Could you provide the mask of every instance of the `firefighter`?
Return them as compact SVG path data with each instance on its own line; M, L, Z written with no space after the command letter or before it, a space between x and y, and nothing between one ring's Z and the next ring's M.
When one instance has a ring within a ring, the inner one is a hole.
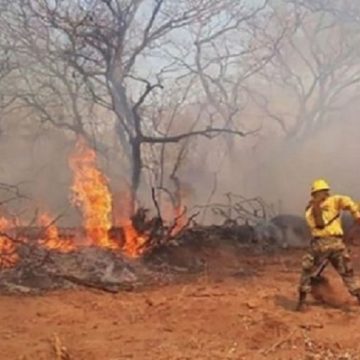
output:
M311 190L311 200L306 208L305 215L306 221L310 229L312 237L309 250L302 260L302 270L299 287L299 297L296 309L301 311L304 307L306 296L311 290L311 281L318 268L327 260L332 265L340 276L351 295L355 296L360 304L360 284L355 278L349 252L343 240L343 231L341 221L341 211L349 211L359 224L360 222L360 208L350 197L338 195L330 195L330 188L327 182L323 178L313 182Z

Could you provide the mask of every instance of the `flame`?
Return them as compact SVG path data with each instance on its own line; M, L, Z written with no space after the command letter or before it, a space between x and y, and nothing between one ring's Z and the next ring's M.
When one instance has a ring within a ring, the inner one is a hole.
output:
M127 256L135 258L141 256L144 252L149 239L149 235L145 233L141 233L135 228L131 219L132 215L133 215L137 205L133 198L131 189L129 185L124 182L121 186L122 190L115 193L114 196L115 201L114 206L114 219L116 227L121 228L123 236L124 244L121 249Z
M113 207L114 221L116 226L120 226L124 223L126 223L128 219L130 219L133 214L133 209L136 205L132 198L131 191L131 187L126 184L122 184L122 191L118 190L118 191L113 193Z
M57 226L53 222L49 215L44 212L39 218L39 224L45 227L44 236L40 243L42 245L46 248L51 250L55 250L64 253L72 252L77 248L71 239L64 239L59 236L59 232Z
M178 234L186 225L188 220L186 214L186 207L181 204L179 204L179 205L175 207L173 212L174 214L175 223L173 228L171 232L171 236L174 236Z
M123 247L123 251L129 256L134 257L138 257L143 253L145 249L145 245L148 239L148 236L139 234L134 227L130 219L126 222L122 222L122 228L124 233L125 239L125 243Z
M109 189L108 180L97 167L95 151L89 147L84 139L80 137L77 141L74 150L69 159L69 165L73 172L72 196L71 200L74 206L79 208L83 217L83 224L86 234L86 240L81 243L86 246L92 245L113 250L122 250L127 256L136 257L142 255L148 246L149 238L148 229L140 232L134 224L132 216L135 207L131 191L127 191L125 195L120 193L121 198L117 199L119 209L114 208L117 214L113 214L113 199ZM77 247L71 237L62 237L59 233L57 226L52 223L51 217L44 212L39 219L39 223L45 227L44 234L39 242L40 245L52 250L66 253L76 250ZM11 267L18 261L15 244L1 232L9 228L9 222L5 217L0 218L0 267ZM184 214L184 208L180 202L179 207L173 208L175 215L176 223L172 230L173 235L180 231L186 223L186 218ZM112 215L116 216L115 229L112 225ZM120 238L115 236L111 234L120 234ZM148 221L140 217L140 221ZM116 233L117 228L121 230ZM123 245L119 244L123 241Z
M10 221L3 217L0 217L0 233L1 231L0 240L0 268L9 268L15 265L19 258L16 249L15 244L11 240L11 239L6 236L5 233L10 227Z
M84 225L87 235L92 245L112 249L116 249L120 246L109 237L109 231L112 226L111 222L112 200L108 185L108 181L96 166L96 155L95 151L89 148L83 138L79 138L76 144L74 152L69 160L70 166L74 173L74 180L72 188L73 194L72 200L73 204L82 210Z

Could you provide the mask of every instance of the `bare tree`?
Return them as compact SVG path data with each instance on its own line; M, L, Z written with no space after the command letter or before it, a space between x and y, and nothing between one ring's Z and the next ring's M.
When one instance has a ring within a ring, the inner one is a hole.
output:
M293 4L305 7L313 12L323 12L329 13L336 17L339 22L346 23L360 23L360 18L359 14L360 8L359 3L351 0L344 0L340 1L334 0L287 0L287 2Z
M243 131L250 126L253 130L255 126L241 119L242 112L248 105L247 83L266 65L275 54L275 50L279 45L284 34L284 30L280 31L271 38L259 38L258 33L265 32L268 25L268 19L272 11L268 0L264 0L254 7L248 7L238 6L237 2L232 2L224 11L221 21L201 21L191 28L191 38L194 44L184 41L183 47L178 46L178 51L167 55L173 60L172 66L182 74L182 79L186 78L190 81L195 78L197 91L206 96L195 99L203 108L203 113L205 108L211 123L221 123L225 129L236 129L240 127Z
M225 97L228 89L224 89L220 79L211 78L205 71L208 65L199 64L205 43L215 41L220 45L222 36L228 32L219 30L224 20L228 31L235 29L241 30L242 24L248 21L262 9L247 9L244 2L205 0L197 2L182 0L176 3L168 0L156 0L149 2L137 0L104 0L85 1L16 0L8 10L11 20L7 24L8 29L16 39L21 53L27 52L23 63L28 62L21 73L24 91L19 94L23 104L32 107L43 121L85 136L89 134L89 120L93 115L94 105L108 110L110 124L114 119L117 136L131 162L132 174L132 187L135 194L139 186L143 167L144 145L176 143L192 136L205 136L211 139L222 132L242 137L246 135L246 131L227 126L238 109L238 83L234 83L230 96L234 105L228 110L214 91L212 97L216 97L215 108L225 120L217 126L212 120L214 115L179 133L174 133L170 130L165 134L149 129L148 103L150 95L157 94L166 86L173 86L174 80L169 69L169 60L163 57L165 53L176 52L179 38L190 37L192 27L201 28L204 35L206 26L211 29L213 22L218 29L206 39L199 37L192 45L191 50L197 59L196 75L200 78L203 88L209 97L209 84L210 80ZM212 63L227 56L229 62L239 54L226 52L213 58Z
M259 92L252 92L253 97L265 112L268 117L276 121L288 139L303 139L310 136L330 122L331 116L359 96L358 87L360 80L360 72L358 47L359 41L359 32L354 32L354 29L342 23L332 14L326 11L309 9L304 2L294 1L279 4L274 13L273 26L287 28L286 39L262 74L263 78L275 91L277 96L283 96L283 102L289 106L276 106L268 93Z
M14 56L12 43L12 39L7 35L0 23L0 110L2 114L14 101L14 97L10 89L10 79L15 70L19 67ZM0 13L6 9L6 2L0 1Z

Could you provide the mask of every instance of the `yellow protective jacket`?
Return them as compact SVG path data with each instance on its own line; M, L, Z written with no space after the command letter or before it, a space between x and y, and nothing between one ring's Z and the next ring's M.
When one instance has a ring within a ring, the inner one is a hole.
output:
M331 237L336 237L343 236L343 232L340 215L341 215L341 211L350 211L355 219L360 219L360 209L359 205L354 202L350 197L346 196L336 195L332 195L334 196L329 196L326 200L322 202L320 206L325 227L322 229L316 227L315 220L312 211L312 207L311 202L305 211L305 216L307 223L310 228L311 233L313 237L318 237L322 238Z

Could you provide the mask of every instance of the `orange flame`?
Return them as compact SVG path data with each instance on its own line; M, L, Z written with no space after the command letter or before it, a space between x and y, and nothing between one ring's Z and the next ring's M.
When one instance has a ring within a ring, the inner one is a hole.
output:
M95 151L89 148L83 138L79 138L75 147L75 151L70 158L70 166L74 173L74 182L72 187L73 195L72 200L74 205L81 208L84 219L84 225L88 237L92 245L113 249L117 249L119 247L117 243L113 241L109 238L109 231L112 225L111 222L112 200L108 185L107 179L99 170L96 165L96 156Z
M131 217L134 206L130 190L117 201L121 206L117 215L116 226L120 227L124 246L120 245L121 240L111 236L113 229L111 219L113 210L112 205L113 200L109 188L107 179L96 166L96 152L88 147L86 142L83 138L79 138L75 145L75 149L69 160L69 165L73 172L72 199L72 203L81 210L83 217L83 222L86 233L86 242L82 245L93 245L114 250L123 250L128 256L137 257L143 254L148 244L149 236L146 232L141 234L134 226ZM65 238L60 235L57 226L53 224L49 215L45 213L40 216L39 223L45 227L44 234L39 243L46 248L65 253L74 251L77 247L71 237ZM0 217L0 268L13 266L19 260L15 245L11 240L3 234L5 229L9 229L10 222L5 217ZM181 229L186 220L183 214L183 207L179 206L175 211L177 222L173 230L174 235Z
M71 239L65 239L60 237L57 226L53 222L53 221L48 214L45 213L40 216L39 221L40 224L45 227L44 235L42 240L39 242L46 248L51 250L55 250L63 253L67 253L75 250L76 246Z
M146 244L149 238L148 234L140 234L134 226L132 222L131 217L136 206L135 202L132 197L132 193L130 187L127 185L123 184L124 190L115 194L114 214L116 225L122 229L124 238L124 244L122 247L122 249L126 255L134 258L142 255L146 248ZM121 203L121 207L119 206Z
M129 256L133 257L137 257L141 255L144 251L145 249L144 245L147 243L148 237L145 235L140 235L136 230L130 220L127 221L122 223L122 228L124 232L125 239L125 243L123 247L123 251Z
M1 231L0 240L0 268L9 268L15 265L19 258L17 254L15 245L4 233L10 228L10 221L3 217L0 217L0 233Z
M173 212L174 214L175 224L171 232L171 236L175 236L176 235L186 226L187 222L187 217L185 213L186 208L182 205L181 204L176 207L175 207Z

